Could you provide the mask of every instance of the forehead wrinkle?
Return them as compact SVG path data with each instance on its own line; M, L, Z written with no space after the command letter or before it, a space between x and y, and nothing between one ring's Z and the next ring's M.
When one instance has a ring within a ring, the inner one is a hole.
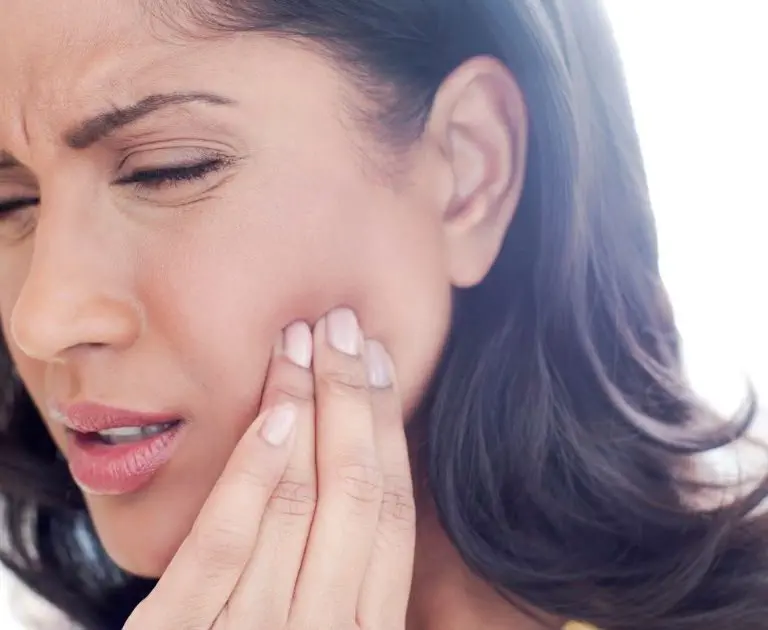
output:
M162 65L180 54L179 46L169 46L170 29L159 20L163 8L181 7L183 2L161 0L82 0L83 12L77 12L77 3L51 3L47 0L24 0L21 4L11 3L17 9L11 17L29 24L24 32L0 27L0 54L0 146L24 163L29 163L34 145L44 146L60 140L63 131L90 115L129 102L165 86L153 86L153 78L162 78Z
M48 9L48 0L18 0L30 8L17 12L17 19L25 22L24 32L9 31L9 37L0 37L7 40L2 57L11 56L8 71L15 71L14 84L43 89L54 81L57 85L82 83L84 77L90 83L98 82L99 75L108 75L110 66L144 57L147 46L157 42L150 15L143 7L147 4L140 0L80 0L83 10L78 12L78 2L51 3ZM106 86L111 81L102 79L101 83ZM69 6L69 13L63 11Z

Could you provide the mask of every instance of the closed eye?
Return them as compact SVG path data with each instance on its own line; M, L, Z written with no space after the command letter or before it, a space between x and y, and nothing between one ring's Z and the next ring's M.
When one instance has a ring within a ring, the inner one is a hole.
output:
M0 201L0 219L8 215L11 215L18 211L28 207L34 206L38 204L40 200L36 197L22 197L19 198Z
M215 157L194 164L154 168L136 171L127 176L116 181L117 185L132 185L139 189L155 190L178 185L186 182L204 179L208 175L218 171L229 165L231 161L221 157Z

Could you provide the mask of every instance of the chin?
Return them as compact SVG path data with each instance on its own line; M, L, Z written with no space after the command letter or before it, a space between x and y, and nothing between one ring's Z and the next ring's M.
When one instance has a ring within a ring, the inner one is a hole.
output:
M205 497L178 496L168 497L138 496L119 497L85 497L96 532L105 551L117 566L130 574L146 578L158 578L163 574L188 534Z
M156 558L139 558L132 554L121 555L119 551L112 553L108 551L108 555L117 566L128 574L141 578L150 579L158 579L162 576L169 563Z
M234 447L237 437L233 430L232 435L210 447L211 440L194 440L192 432L187 438L187 448L181 448L145 487L135 492L112 496L85 494L84 498L96 532L105 551L120 568L133 575L150 578L158 578L163 574L189 533Z
M156 532L145 532L140 526L136 525L132 534L123 527L112 528L110 524L99 524L98 520L94 519L97 531L102 545L113 562L124 571L135 576L146 578L159 578L165 571L182 542L183 537L177 541L175 537Z
M139 544L122 545L113 549L107 549L108 554L114 563L124 571L132 575L143 578L157 579L161 577L170 563L178 548L164 548L160 547L154 548L143 546L140 541Z

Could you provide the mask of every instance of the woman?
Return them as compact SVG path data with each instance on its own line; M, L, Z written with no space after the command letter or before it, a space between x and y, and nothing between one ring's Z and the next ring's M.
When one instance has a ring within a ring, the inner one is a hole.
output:
M641 160L616 50L597 0L386 0L102 0L5 0L0 28L0 266L0 313L7 350L0 469L8 541L2 559L31 587L88 629L187 628L558 628L578 619L606 630L762 629L768 610L768 520L753 513L768 491L768 482L716 505L696 456L737 439L751 422L752 410L725 424L698 403L682 376L677 333L658 269L655 233Z

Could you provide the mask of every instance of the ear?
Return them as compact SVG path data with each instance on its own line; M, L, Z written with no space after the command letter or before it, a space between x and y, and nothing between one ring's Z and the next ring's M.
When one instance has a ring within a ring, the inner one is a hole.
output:
M442 218L449 274L452 284L457 287L472 287L484 279L498 256L521 196L524 182L528 132L528 117L523 95L511 72L500 61L487 57L477 57L463 64L444 81L437 93L426 129L431 145L437 148L447 177L440 179L447 188L440 196L445 201Z

